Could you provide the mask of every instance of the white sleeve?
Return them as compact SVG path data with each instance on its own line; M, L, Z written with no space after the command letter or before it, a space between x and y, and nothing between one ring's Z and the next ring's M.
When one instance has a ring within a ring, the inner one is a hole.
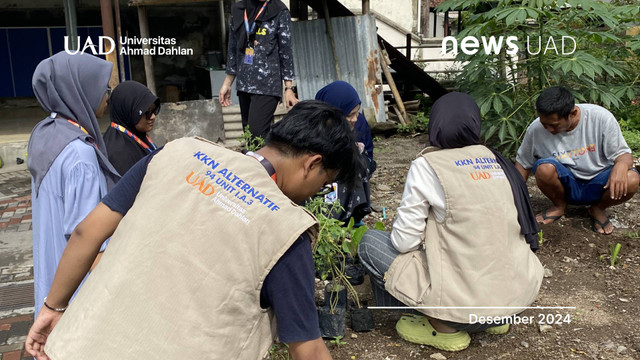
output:
M422 237L426 228L426 223L430 208L434 203L444 205L444 192L434 171L425 159L421 157L412 162L411 166L408 173L402 198L400 205L397 209L397 215L391 233L391 240L393 245L399 252L403 253L415 250L420 246Z

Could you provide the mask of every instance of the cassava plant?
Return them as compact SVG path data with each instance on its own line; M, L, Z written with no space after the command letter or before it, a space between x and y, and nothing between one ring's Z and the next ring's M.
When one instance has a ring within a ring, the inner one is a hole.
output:
M592 0L448 0L437 7L436 11L462 10L464 14L463 30L455 37L459 45L465 37L475 37L479 43L479 51L471 56L459 50L455 58L464 66L456 81L459 89L470 94L480 107L483 118L483 137L488 144L496 147L505 154L513 155L517 149L529 124L536 116L535 101L542 90L550 86L560 85L571 89L578 102L599 104L614 112L618 109L624 107L640 95L640 75L637 70L640 66L640 36L632 36L626 31L632 26L636 25L640 16L640 6L620 1L608 2ZM509 48L504 40L500 48L487 52L483 41L488 41L493 36L497 40L511 36L516 38L517 51L508 53ZM560 47L563 38L572 46L575 40L575 49L568 44L565 55Z

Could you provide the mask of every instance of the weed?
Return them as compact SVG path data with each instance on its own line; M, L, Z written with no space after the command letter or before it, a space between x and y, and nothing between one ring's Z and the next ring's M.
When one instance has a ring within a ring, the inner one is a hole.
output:
M272 360L290 360L290 357L288 349L288 344L284 343L276 343L278 344L273 344L270 350L269 351L269 358Z
M543 232L541 229L538 233L538 240L539 246L542 246L544 242L543 233Z
M264 138L257 136L253 136L249 129L248 124L244 129L242 136L238 140L244 148L248 151L256 151L264 146Z
M621 248L621 244L616 242L615 246L612 244L610 244L610 256L611 254L610 262L610 266L614 266L619 263L618 256Z
M375 138L374 136L372 140L373 142L377 142L381 141L381 138L379 136L375 136Z
M626 233L626 235L628 238L635 239L639 239L640 237L640 231L638 230L634 230L636 231L630 231Z
M346 342L344 341L342 341L343 336L336 336L332 341L331 339L330 343L338 347L339 347L346 344Z

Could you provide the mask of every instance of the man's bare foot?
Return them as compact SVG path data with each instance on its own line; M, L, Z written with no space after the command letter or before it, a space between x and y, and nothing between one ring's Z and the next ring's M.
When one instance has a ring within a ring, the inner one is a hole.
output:
M550 224L554 222L560 218L565 215L566 208L558 207L554 206L536 215L536 221L540 224Z
M587 210L591 218L592 228L593 231L602 234L609 235L613 232L614 228L613 224L609 220L604 210L594 205Z

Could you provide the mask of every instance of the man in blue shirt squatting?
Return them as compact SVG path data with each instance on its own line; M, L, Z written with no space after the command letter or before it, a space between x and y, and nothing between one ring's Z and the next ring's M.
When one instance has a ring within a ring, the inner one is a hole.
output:
M589 206L588 211L593 232L610 235L614 228L605 212L605 208L623 203L633 197L638 188L639 179L638 172L633 167L633 157L614 116L607 110L597 105L589 104L575 104L574 97L568 89L561 87L552 87L543 91L537 99L536 106L539 118L533 121L526 131L523 141L518 151L515 164L525 181L532 171L538 187L551 201L554 205L536 216L539 223L550 224L564 215L568 204Z
M138 162L90 214L75 228L59 264L51 289L27 337L26 350L38 359L261 359L267 354L273 342L275 324L280 341L288 344L292 359L332 359L320 336L314 297L314 267L311 244L317 233L317 223L314 217L297 205L313 195L326 184L339 180L352 185L363 167L352 131L340 110L320 102L307 101L297 104L283 120L273 126L266 139L265 147L254 153L240 154L195 137L175 140ZM111 236L110 243L100 262L87 279L71 304L67 307L72 295L88 271L103 241Z

